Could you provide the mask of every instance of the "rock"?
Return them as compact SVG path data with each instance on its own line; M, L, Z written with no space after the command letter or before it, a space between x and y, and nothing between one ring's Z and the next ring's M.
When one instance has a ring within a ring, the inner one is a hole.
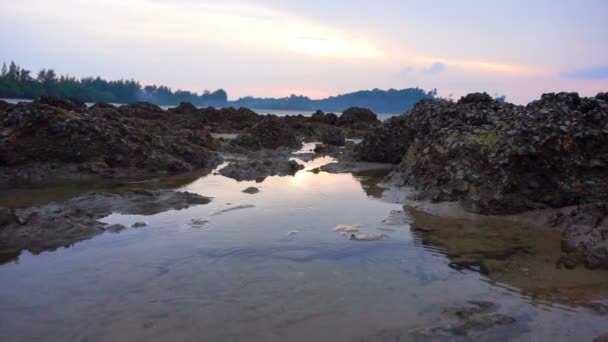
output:
M426 328L413 329L408 332L413 335L428 338L432 338L458 336L474 336L477 334L493 328L514 324L516 319L507 315L495 313L491 314L484 313L494 306L492 302L478 301L470 301L471 306L467 306L456 308L446 308L441 312L448 320L441 324Z
M267 160L243 161L236 161L232 162L227 166L219 170L220 175L240 181L254 181L261 182L266 178L270 176L284 176L293 175L305 167L304 166L292 160L275 160L265 159Z
M10 208L0 207L0 228L16 221L13 213Z
M245 108L239 108L237 109L230 107L218 109L213 107L198 109L198 119L203 125L211 127L216 132L233 133L253 126L264 117L261 116L249 109Z
M360 227L358 226L360 225L356 225L338 224L333 230L333 231L344 232L358 232Z
M127 116L140 118L145 119L160 119L164 118L168 116L166 112L162 108L157 105L151 103L145 102L137 102L132 104L120 106L118 109L121 114Z
M311 121L320 123L324 123L330 125L335 125L338 119L337 115L333 113L329 113L325 114L322 110L317 110L311 117Z
M496 101L488 94L484 92L482 93L472 93L462 97L461 98L461 99L457 102L462 104L479 103L492 103Z
M594 342L608 342L608 332L599 336L592 341Z
M369 126L380 123L376 115L370 110L365 108L355 107L351 107L344 111L338 118L336 124L339 126L351 126L355 125L364 126Z
M209 221L204 219L191 219L188 225L194 228L200 228L209 223Z
M53 107L60 108L66 110L80 113L86 111L87 107L85 103L81 101L74 98L62 98L51 96L43 95L37 99L32 103L35 105L47 105Z
M575 93L547 94L525 106L497 102L486 94L469 94L456 103L445 100L422 100L406 115L389 121L379 129L369 133L358 148L359 159L398 162L399 166L391 177L399 185L412 186L425 198L434 201L460 201L467 211L484 214L510 214L547 207L556 208L608 200L608 112L608 108L603 101L596 98L581 98Z
M350 240L361 241L371 241L380 240L384 238L385 236L384 234L370 233L360 233L358 234L351 234L349 238Z
M130 226L133 228L137 228L149 226L148 225L146 222L136 222Z
M356 153L360 160L371 162L391 163L398 164L407 151L408 146L414 135L405 124L406 120L406 116L397 116L389 119L380 127L367 134L361 143L356 146Z
M391 210L387 218L383 219L381 223L385 225L393 225L395 226L400 225L404 225L411 222L411 221L408 217L403 210Z
M189 102L181 102L178 106L169 110L172 113L179 114L194 113L198 111L198 108L191 103Z
M608 305L600 303L590 303L585 306L589 308L596 314L602 316L607 316L608 314Z
M120 224L114 224L106 227L105 226L105 230L111 233L117 233L127 228L124 225Z
M113 213L136 215L151 215L172 209L177 210L184 209L194 205L205 204L211 202L209 198L192 193L171 191L148 191L140 190L117 194L113 193L91 193L72 198L66 201L18 210L15 214L22 217L22 225L18 222L11 222L0 230L0 250L13 250L17 251L26 250L36 253L70 245L79 241L91 238L106 231L118 231L126 228L121 225L114 225L108 226L98 220Z
M255 194L260 192L260 190L256 187L248 187L241 192L249 194Z
M244 134L237 138L237 143L243 146L255 149L265 148L272 149L276 149L280 147L297 148L301 147L301 143L297 138L293 130L283 120L276 116L272 115L268 115L261 118L250 130L248 134Z
M192 129L184 129L181 122L175 121L157 106L141 103L122 107L118 109L101 105L93 106L90 110L66 100L42 98L33 103L22 103L11 108L2 124L4 128L0 130L0 163L7 168L0 168L0 183L7 183L78 179L82 177L120 177L193 171L193 169L213 167L219 163L219 157L210 149L214 147L213 139L206 130L191 127L191 123L185 124Z
M608 203L603 202L580 206L571 211L567 214L561 213L556 214L552 221L553 227L560 228L563 232L562 250L568 253L567 257L562 257L558 262L558 266L563 265L568 268L575 268L579 260L582 260L586 266L593 268L608 268Z
M331 129L327 129L322 135L321 138L321 142L328 145L339 146L344 146L345 144L345 136L342 130L341 129L332 127Z
M356 173L360 172L381 171L389 171L393 169L395 165L389 164L376 163L360 162L353 162L343 161L345 162L330 163L323 165L320 167L310 170L310 172L317 173L322 171L323 172L338 174L341 173Z

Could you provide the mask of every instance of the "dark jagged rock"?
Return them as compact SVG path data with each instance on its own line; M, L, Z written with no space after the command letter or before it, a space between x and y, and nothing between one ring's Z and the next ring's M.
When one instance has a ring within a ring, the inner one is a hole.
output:
M192 193L171 191L153 191L139 190L120 194L108 193L91 193L79 196L60 203L51 203L46 205L24 209L16 209L12 212L6 208L0 208L0 251L12 251L17 253L22 250L28 250L34 253L50 250L69 245L82 240L88 239L105 231L116 231L124 228L108 226L98 220L113 213L140 215L151 215L172 209L177 210L184 209L195 205L206 204L210 202L209 198Z
M344 146L346 141L345 138L344 132L340 129L332 127L332 128L326 130L321 136L321 142L328 145L339 146Z
M334 113L327 113L325 116L325 123L332 125L334 125L336 124L338 120L338 116Z
M126 116L139 118L146 119L159 119L163 118L167 116L166 112L160 107L157 105L146 102L137 102L132 104L121 106L118 109L120 113Z
M311 116L311 120L317 122L325 123L330 125L334 125L338 121L338 117L336 114L332 113L327 113L327 114L320 110L318 110Z
M113 110L117 109L117 107L111 104L103 102L98 102L89 108L89 110Z
M279 117L272 115L267 115L263 117L251 128L247 134L243 134L237 139L237 143L241 145L256 149L262 148L275 149L280 147L297 148L301 146L301 142L297 138L294 131Z
M356 152L359 158L364 161L398 164L401 160L407 150L409 144L414 135L405 123L408 119L404 116L399 116L388 119L381 127L375 129L367 135L364 139L356 148Z
M96 106L89 110L80 108L78 112L48 105L48 100L31 103L23 103L12 107L2 124L0 131L0 164L5 167L0 168L0 183L10 183L16 180L23 181L37 181L33 178L53 177L71 179L74 173L94 174L106 177L120 176L123 169L129 174L137 174L190 171L195 168L211 167L217 164L219 158L209 149L213 143L208 131L185 129L176 122L171 121L163 111L159 112L156 106L141 103L128 107L122 107L117 110L112 107ZM144 113L147 108L154 111L151 115ZM162 120L155 119L162 114ZM125 111L131 114L125 116Z
M34 101L34 104L38 104L38 105L42 104L47 105L54 107L76 112L83 112L87 110L87 107L85 103L77 99L73 98L62 98L51 96L43 95Z
M472 93L462 97L462 98L457 102L461 104L474 103L492 103L496 101L488 94L484 92L485 93Z
M1 100L0 101L0 113L8 111L13 105L5 101Z
M336 124L339 126L365 125L369 125L369 126L380 123L377 117L371 110L364 108L355 107L351 107L343 112L341 116L338 117Z
M169 109L169 112L179 114L186 114L193 113L197 112L198 108L191 103L189 102L181 102L177 107Z
M321 122L325 122L325 114L323 111L319 110L316 111L316 112L312 114L311 119L314 121Z
M239 131L251 127L260 120L261 116L249 109L245 108L240 108L236 109L232 107L219 109L208 107L199 110L201 114L203 123L207 125L213 130L217 132L228 132Z
M393 148L405 152L394 178L401 184L413 186L425 196L436 201L461 201L469 211L488 214L514 213L541 207L560 207L608 199L608 104L602 100L581 98L573 93L548 94L524 107L490 101L487 94L472 94L455 103L444 100L423 100L400 121L404 133L403 145L397 145ZM374 131L362 146L381 145L392 138L373 138L382 135ZM370 152L363 149L360 156L382 156L384 151L373 147Z

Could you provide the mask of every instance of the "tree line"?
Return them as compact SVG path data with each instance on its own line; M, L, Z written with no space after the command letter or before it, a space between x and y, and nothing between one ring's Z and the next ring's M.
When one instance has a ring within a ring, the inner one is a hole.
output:
M160 105L176 105L182 102L190 102L199 106L225 106L227 102L227 93L221 89L211 92L206 90L201 94L182 90L172 91L169 87L152 85L144 86L134 80L120 80L108 81L99 77L86 77L78 79L67 75L58 76L53 69L42 69L34 76L31 71L21 67L11 61L9 65L3 63L0 75L0 98L13 98L34 99L42 95L49 95L61 97L71 97L86 102L104 102L126 104L141 101L146 101Z

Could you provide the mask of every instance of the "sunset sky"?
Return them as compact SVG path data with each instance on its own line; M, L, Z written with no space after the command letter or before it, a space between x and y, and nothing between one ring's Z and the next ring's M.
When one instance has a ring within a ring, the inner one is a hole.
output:
M21 0L0 2L0 62L13 60L25 68L37 70L45 66L75 76L99 75L107 79L132 78L147 84L164 84L170 87L196 91L224 88L232 99L242 96L286 96L293 93L318 98L362 89L422 87L428 90L437 88L440 95L457 97L471 91L486 91L492 94L506 95L509 101L523 103L539 97L542 92L576 91L589 96L608 89L608 0L569 1L553 0L468 1L338 0L253 0L247 1L159 0Z

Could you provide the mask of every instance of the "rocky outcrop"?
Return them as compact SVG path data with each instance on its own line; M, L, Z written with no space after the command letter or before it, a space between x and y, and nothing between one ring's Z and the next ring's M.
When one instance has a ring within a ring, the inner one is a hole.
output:
M337 128L333 127L331 127L323 132L321 136L321 142L322 142L327 145L340 146L344 146L346 141L345 139L345 135L343 131Z
M338 116L336 114L332 113L324 113L323 111L317 110L311 117L311 121L323 123L331 125L335 125L338 120Z
M72 173L83 173L109 177L131 174L143 174L190 171L194 169L214 166L220 161L215 153L211 151L212 141L208 131L201 129L186 129L166 118L166 113L156 106L142 103L117 108L106 106L95 106L89 109L65 100L49 98L43 98L33 103L23 103L12 107L0 124L0 182L10 183L16 180L25 181L32 180L32 172L43 177L62 176L53 174L61 171L65 177L70 177ZM161 112L164 120L157 120Z
M383 131L372 133L362 145L360 156L364 159L386 159L394 162L396 152L405 151L399 166L392 179L399 184L413 186L428 198L437 201L461 201L469 211L487 214L506 214L544 207L560 207L608 199L608 103L601 94L594 98L581 98L575 93L544 94L541 99L524 106L498 103L486 94L469 94L456 103L445 100L424 100L418 103L413 110L393 124L402 129L383 127ZM386 147L393 136L401 139L403 145ZM387 134L391 129L400 133ZM389 154L384 150L397 151Z
M183 114L189 114L196 113L199 109L191 103L189 102L182 102L176 107L168 109L170 113Z
M379 123L377 116L371 110L364 108L355 107L351 107L343 112L341 116L338 117L336 124L339 126L369 126L374 125Z
M283 121L285 120L273 115L265 115L246 133L241 135L237 140L238 144L255 149L265 148L270 149L276 149L280 147L299 148L301 144L292 128Z
M79 112L86 111L87 107L85 103L77 99L73 98L60 98L52 96L43 95L34 101L34 104L47 105L58 108L65 109L65 110Z
M24 209L16 209L0 208L0 251L14 251L17 255L20 250L27 250L36 253L70 245L108 231L114 232L125 227L120 225L110 225L100 222L100 219L113 213L136 215L151 215L172 209L178 210L187 208L191 206L210 203L210 199L193 193L169 191L151 191L139 190L120 194L110 193L91 193L79 196L63 202L50 204Z
M389 163L398 164L404 155L414 135L406 124L407 120L407 116L399 116L388 119L382 126L375 129L367 135L361 143L357 146L356 151L358 158L364 161L373 162Z
M218 109L211 107L207 107L198 111L200 115L200 119L202 123L210 127L215 132L225 132L229 133L242 130L251 127L257 123L261 117L261 116L249 109L245 108L238 108L238 109L230 107L226 108Z

